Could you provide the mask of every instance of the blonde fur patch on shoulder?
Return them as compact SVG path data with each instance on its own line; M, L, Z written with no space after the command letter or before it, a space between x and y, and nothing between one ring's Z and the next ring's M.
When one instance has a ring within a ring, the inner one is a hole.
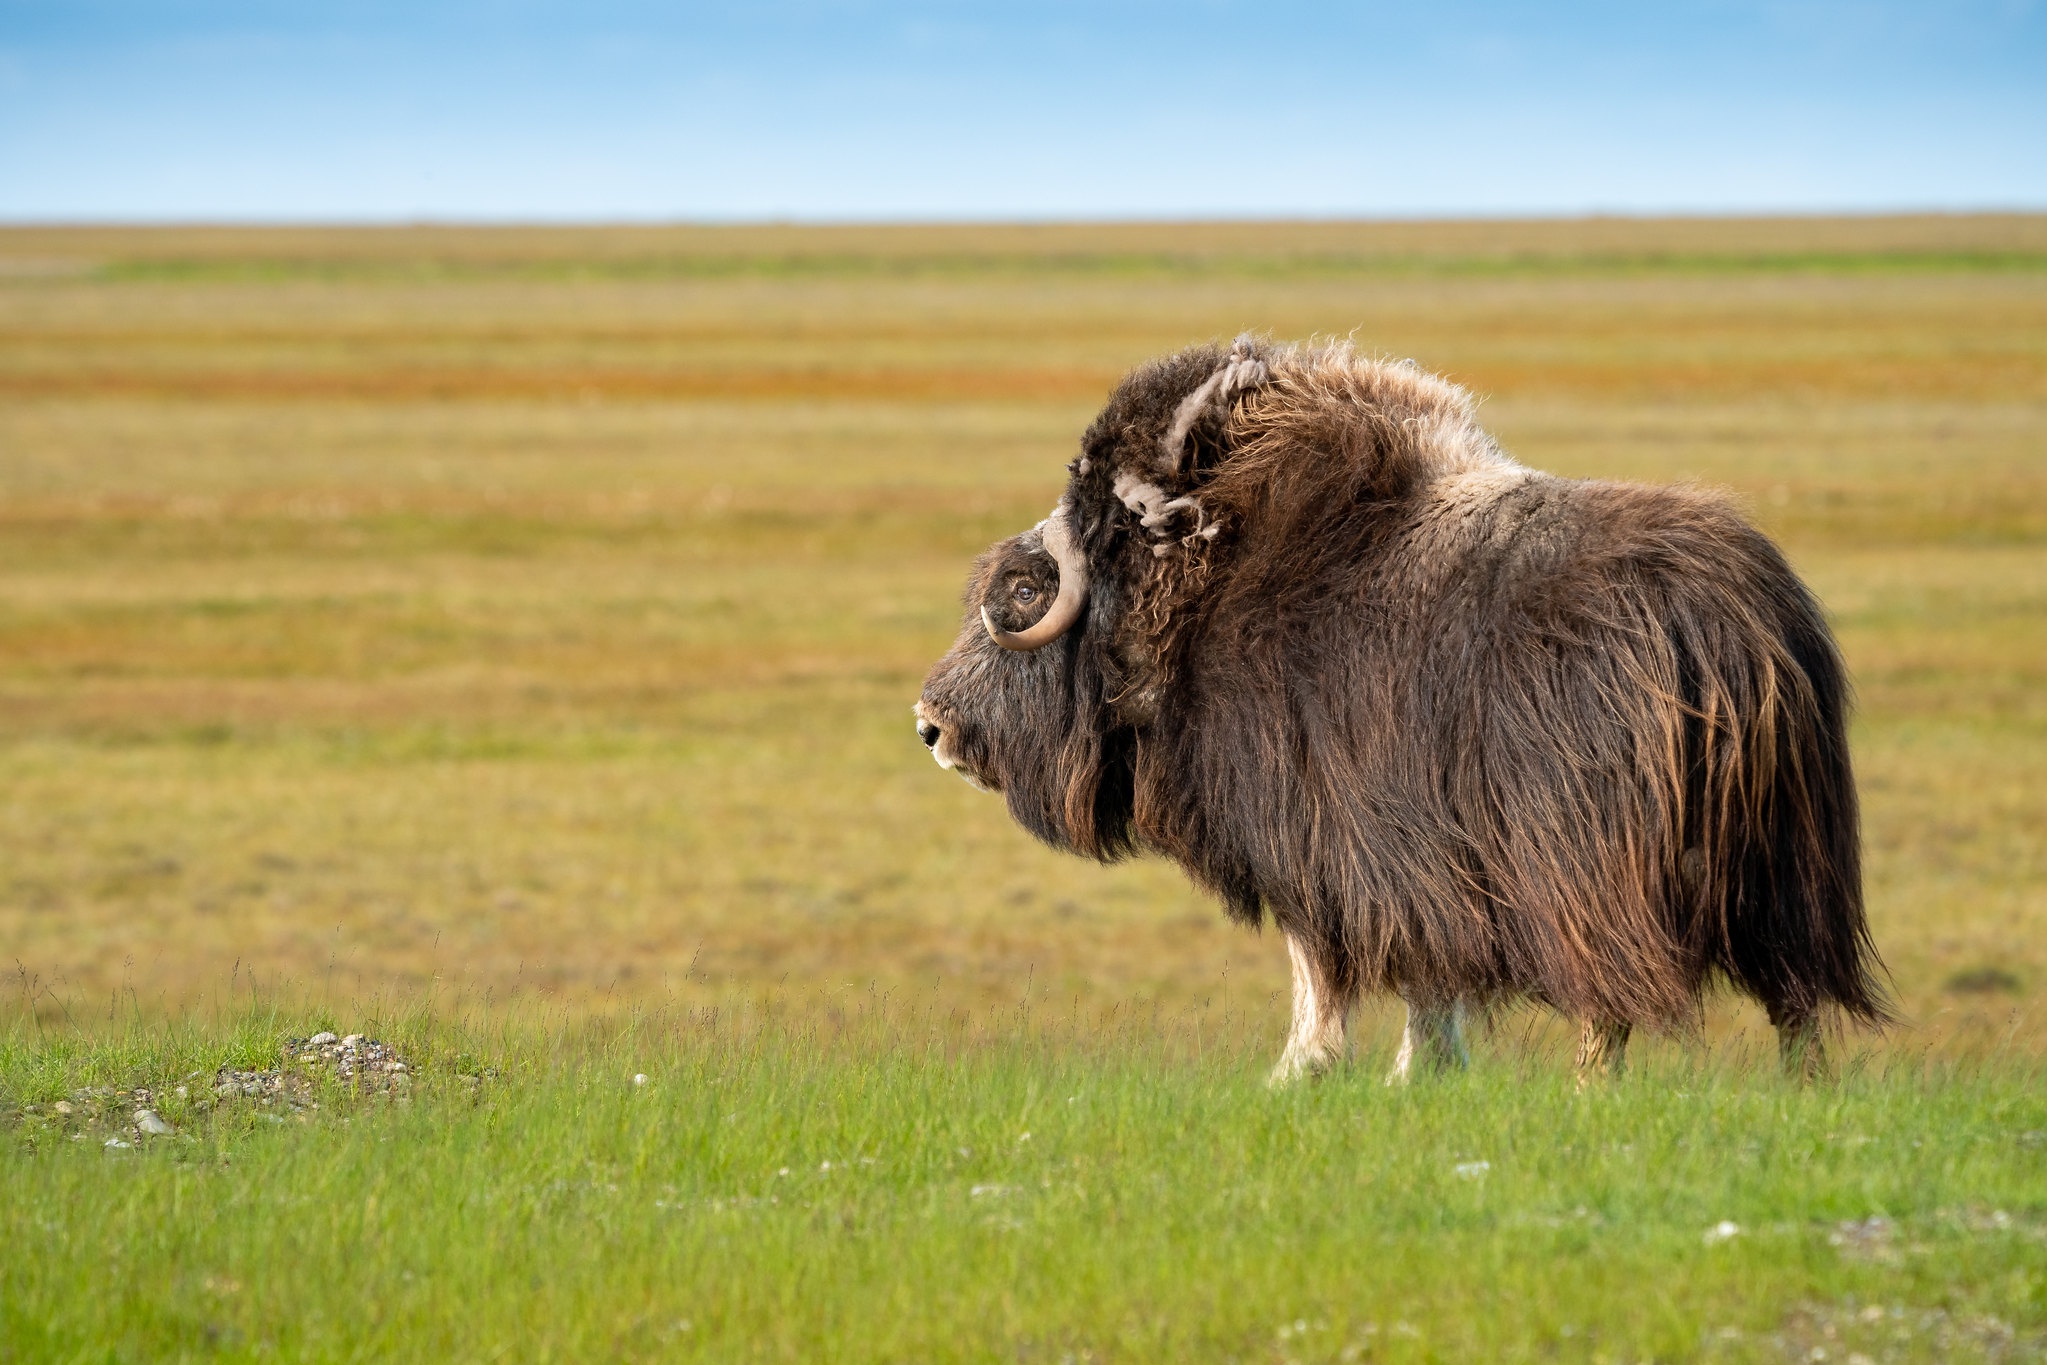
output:
M1229 425L1234 465L1261 481L1311 451L1358 468L1359 475L1395 475L1425 483L1457 475L1521 470L1477 422L1475 402L1466 390L1407 361L1363 356L1348 340L1319 345L1299 345L1270 354L1269 379L1238 406Z

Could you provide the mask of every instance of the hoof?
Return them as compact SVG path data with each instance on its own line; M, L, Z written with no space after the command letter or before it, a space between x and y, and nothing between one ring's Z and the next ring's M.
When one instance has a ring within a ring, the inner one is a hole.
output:
M1267 1081L1268 1088L1277 1090L1316 1080L1331 1069L1333 1061L1327 1058L1315 1058L1287 1055L1282 1057L1269 1074Z

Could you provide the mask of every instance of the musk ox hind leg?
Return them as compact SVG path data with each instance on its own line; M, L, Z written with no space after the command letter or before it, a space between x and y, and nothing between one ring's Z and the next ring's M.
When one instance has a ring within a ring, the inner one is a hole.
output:
M1576 1060L1578 1088L1582 1091L1596 1078L1618 1076L1625 1068L1625 1054L1632 1027L1626 1022L1594 1018L1583 1021Z
M1406 1023L1394 1064L1386 1078L1386 1085L1397 1086L1407 1084L1417 1069L1430 1073L1468 1068L1469 1054L1464 1035L1463 1025L1466 1009L1461 999L1445 1003L1408 1002Z
M1773 1006L1767 1011L1778 1038L1780 1061L1785 1075L1794 1080L1810 1083L1825 1079L1829 1069L1820 1017L1816 1011L1783 1006Z
M1320 1074L1343 1060L1347 1052L1349 1018L1355 999L1355 989L1330 962L1291 932L1285 935L1293 979L1293 1007L1291 1028L1287 1044L1268 1081L1275 1088Z

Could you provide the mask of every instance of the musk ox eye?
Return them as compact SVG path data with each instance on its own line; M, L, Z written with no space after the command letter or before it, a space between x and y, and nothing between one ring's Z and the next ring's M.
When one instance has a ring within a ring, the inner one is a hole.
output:
M1029 584L1021 584L1014 591L1013 595L1016 602L1023 605L1027 605L1035 600L1038 591Z

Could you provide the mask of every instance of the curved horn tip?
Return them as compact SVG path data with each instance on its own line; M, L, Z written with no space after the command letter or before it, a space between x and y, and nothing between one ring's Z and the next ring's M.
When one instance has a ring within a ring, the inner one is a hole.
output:
M1064 635L1079 618L1085 602L1084 593L1069 604L1064 593L1040 620L1024 630L1017 632L1006 631L997 626L985 605L980 608L982 622L991 639L1005 649L1020 652L1030 652L1041 648Z
M1036 624L1020 632L1007 631L996 625L987 607L983 605L980 609L982 623L990 638L1004 649L1019 652L1033 652L1064 632L1063 628L1053 632L1041 632L1041 628L1052 615L1051 611Z

